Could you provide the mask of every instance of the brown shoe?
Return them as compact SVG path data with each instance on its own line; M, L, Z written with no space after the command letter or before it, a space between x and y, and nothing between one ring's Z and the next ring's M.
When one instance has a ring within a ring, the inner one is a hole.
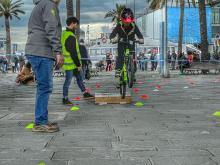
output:
M48 122L48 126L49 125L55 129L59 129L58 124L55 122Z
M59 130L59 128L57 124L53 124L49 123L45 125L34 125L33 129L31 130L34 132L42 132L49 133L58 132Z

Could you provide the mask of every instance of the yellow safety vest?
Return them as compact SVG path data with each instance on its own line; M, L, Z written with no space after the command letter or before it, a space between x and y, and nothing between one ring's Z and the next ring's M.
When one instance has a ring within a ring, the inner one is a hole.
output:
M77 68L77 67L71 57L69 52L66 49L65 44L66 40L70 37L68 36L74 36L72 37L76 38L73 32L69 31L66 31L66 30L62 32L61 40L62 48L62 53L64 57L64 63L62 68L64 69L62 70L72 70ZM76 45L72 45L76 47L77 55L81 65L82 65L80 52L79 45L77 39L76 40Z

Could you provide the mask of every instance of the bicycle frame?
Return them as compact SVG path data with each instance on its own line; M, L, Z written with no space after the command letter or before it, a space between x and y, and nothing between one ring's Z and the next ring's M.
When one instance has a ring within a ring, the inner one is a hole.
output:
M126 93L126 89L127 87L131 88L133 87L134 79L134 68L133 53L132 48L134 45L135 41L130 41L124 42L126 41L120 41L120 42L125 44L124 57L124 59L123 66L120 73L120 83L119 81L120 87L120 93L123 99L125 98Z
M123 67L121 71L121 82L119 83L123 84L121 83L126 83L126 85L128 80L127 71L127 67L129 59L131 55L130 53L130 49L128 48L125 49L124 58L124 62Z

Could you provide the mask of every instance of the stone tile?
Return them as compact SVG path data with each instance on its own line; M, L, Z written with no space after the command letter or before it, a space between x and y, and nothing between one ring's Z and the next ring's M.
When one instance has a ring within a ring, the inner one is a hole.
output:
M122 160L106 159L84 159L82 160L78 160L69 162L69 165L99 165L97 164L104 165L149 165L151 164L146 164L146 162L144 162L133 160Z

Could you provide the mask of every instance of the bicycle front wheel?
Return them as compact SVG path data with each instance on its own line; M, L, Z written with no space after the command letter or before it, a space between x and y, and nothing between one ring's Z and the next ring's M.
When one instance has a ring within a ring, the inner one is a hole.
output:
M125 72L122 72L120 79L120 90L121 98L124 99L126 95L126 86L127 84L124 77L125 76Z
M134 64L132 59L130 59L127 67L128 69L127 73L128 77L127 75L128 79L128 87L131 88L133 87L134 81Z

